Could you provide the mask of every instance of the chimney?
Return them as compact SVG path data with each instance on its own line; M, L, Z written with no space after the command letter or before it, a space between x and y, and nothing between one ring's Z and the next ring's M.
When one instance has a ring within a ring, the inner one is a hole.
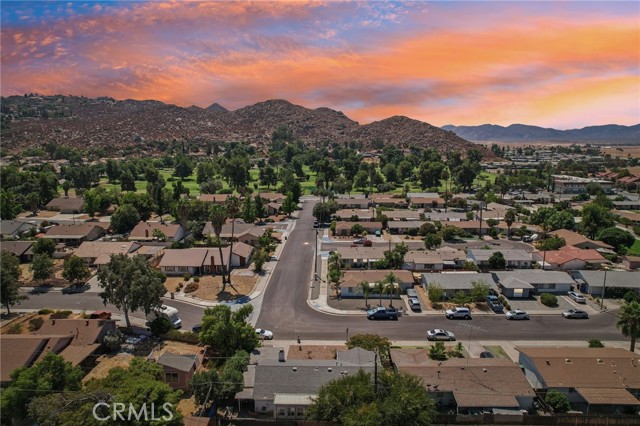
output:
M148 229L145 229L145 238L148 238L149 237L149 233Z
M214 274L215 272L215 260L213 254L210 258L211 262L211 273Z
M283 349L280 349L278 355L278 361L281 362L285 362L285 353Z

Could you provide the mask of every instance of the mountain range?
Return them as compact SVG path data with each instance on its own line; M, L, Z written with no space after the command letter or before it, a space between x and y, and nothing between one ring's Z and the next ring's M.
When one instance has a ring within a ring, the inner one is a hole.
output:
M441 128L450 131L467 140L475 142L501 141L516 142L533 142L537 141L595 143L629 143L640 144L640 124L631 126L613 125L590 126L579 129L565 130L560 130L520 124L514 124L506 127L489 124L475 126L462 126L446 125Z
M361 142L365 149L390 144L403 148L414 146L432 147L443 153L454 151L465 153L472 148L479 149L486 158L494 158L494 153L482 146L473 144L451 132L418 120L396 116L364 125L352 120L343 113L325 107L310 109L282 100L270 100L231 111L216 103L204 108L193 106L186 108L157 101L117 100L109 97L89 98L78 96L62 96L25 95L2 98L3 148L10 152L20 150L30 146L54 143L85 149L102 148L108 153L127 152L127 148L136 147L137 152L153 154L163 151L161 141L189 140L204 144L208 141L242 141L253 144L259 149L265 149L271 141L272 132L281 126L287 126L296 138L311 146L329 141L341 143Z

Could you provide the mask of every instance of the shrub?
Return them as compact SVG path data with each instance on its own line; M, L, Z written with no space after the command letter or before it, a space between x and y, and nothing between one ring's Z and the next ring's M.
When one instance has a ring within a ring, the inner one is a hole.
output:
M444 291L442 287L437 283L432 283L429 287L428 292L428 296L430 301L433 303L441 302L443 300L444 296Z
M191 278L191 274L189 273L185 273L183 276L184 281L189 281Z
M454 348L450 349L447 353L448 356L452 358L463 358L464 356L463 350L463 346L461 342L458 342Z
M162 316L158 316L154 320L150 322L149 327L152 333L157 336L165 334L173 329L173 325L169 319Z
M595 338L588 340L589 346L589 348L603 348L604 346L604 344L598 339Z
M105 336L103 341L106 347L111 351L116 351L120 349L121 345L125 339L124 335L118 330L113 330L108 332Z
M195 291L199 288L199 284L195 282L190 282L185 286L184 293L191 293Z
M42 309L41 308L38 312L39 315L45 315L49 314L53 312L53 310L46 308Z
M29 321L29 325L28 327L29 331L35 331L39 330L44 323L44 319L40 317L37 317L30 320Z
M182 289L184 287L184 283L180 282L177 286L178 290Z
M556 390L550 390L547 394L545 398L546 403L557 413L561 413L569 411L571 407L568 398L562 393Z
M194 277L194 279L193 279L195 283L199 283L200 279L199 277Z
M629 290L624 294L623 299L624 299L626 303L630 303L633 301L638 301L638 297L635 291L633 290Z
M193 344L198 344L199 340L198 334L189 331L185 332L181 332L177 330L173 329L167 332L167 333L160 336L166 340L175 341Z
M556 296L552 294L548 293L544 293L540 296L540 300L543 305L550 307L554 307L558 305L558 300Z
M432 346L430 347L429 352L429 356L431 359L438 360L442 361L447 359L447 354L443 342L437 342Z
M61 311L57 311L51 314L50 317L52 319L67 319L72 313L72 311L70 310L63 310Z
M7 331L7 334L20 334L22 330L22 326L21 323L15 323L11 325Z
M500 295L499 298L500 301L504 307L507 311L511 310L511 308L510 304L508 300L504 295Z

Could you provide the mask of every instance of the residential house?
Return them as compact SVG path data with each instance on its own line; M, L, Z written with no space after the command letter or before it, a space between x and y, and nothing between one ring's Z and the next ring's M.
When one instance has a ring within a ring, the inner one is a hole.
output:
M524 370L526 377L534 388L541 391L555 390L564 394L569 400L574 410L579 410L586 414L613 413L622 413L630 410L636 412L640 409L640 375L637 371L640 367L640 355L621 348L582 348L518 347L519 355L518 363Z
M361 226L367 234L374 234L382 231L382 222L347 222L341 221L336 223L335 231L335 235L342 236L348 236L352 235L352 227L357 224Z
M198 199L203 202L207 203L220 204L220 205L225 204L229 196L229 194L201 194Z
M594 296L601 297L603 293L603 289L606 289L605 297L613 297L611 296L621 297L629 290L635 291L638 296L640 296L640 271L636 272L624 271L604 271L582 270L572 273L572 274L582 292L590 294Z
M615 209L620 210L640 210L640 201L636 200L632 201L633 200L627 200L623 201L613 201L613 202Z
M464 251L444 246L436 250L418 251L411 251L407 252L404 258L405 263L403 268L414 272L435 271L440 271L446 269L451 269L462 268L466 259L466 254Z
M487 284L492 291L497 292L497 287L492 274L488 273L462 272L454 273L423 273L421 276L421 283L424 289L428 292L430 286L435 284L440 286L443 289L445 298L453 298L457 292L462 292L468 294L471 292L473 284L479 282Z
M217 273L222 273L223 269L223 262L225 266L229 265L233 268L238 267L244 267L248 265L253 251L253 247L241 242L236 242L233 246L233 254L231 254L231 246L222 247L222 259L220 256L220 248L214 248L165 249L163 256L158 265L162 272L168 275L183 275L187 273L194 275Z
M400 221L404 220L409 221L414 221L421 220L421 214L424 214L424 211L422 209L416 210L399 210L395 209L393 210L386 210L380 213L385 216L386 216L389 221Z
M80 198L58 197L51 200L45 207L47 210L54 211L58 211L63 214L77 214L83 212L84 199Z
M616 210L612 212L632 222L633 224L638 225L640 224L640 213L631 212L625 211L620 211Z
M154 235L155 231L162 233L165 237L165 241L177 242L182 240L187 235L181 224L174 224L159 222L147 222L141 221L134 227L129 236L129 240L146 241L150 241L157 239Z
M436 221L443 222L455 222L468 221L466 212L453 212L455 211L439 212L434 211L428 212L424 212L424 220L436 222Z
M623 257L623 259L622 263L624 267L630 270L640 269L640 256L632 256L628 255Z
M279 214L282 207L282 202L270 202L266 204L266 206L267 214L270 216Z
M429 359L429 351L425 349L391 349L390 353L393 366L398 371L421 378L430 398L434 400L439 410L451 409L460 414L476 413L496 409L522 415L520 411L532 408L535 393L519 366L508 359L484 358L450 359L446 361L437 361Z
M235 224L229 223L225 223L222 227L220 235L220 239L227 242L230 242L233 234L233 241L241 241L251 245L255 245L259 237L264 233L264 229L257 227L253 224L240 223L236 222ZM216 236L211 222L206 222L202 232L204 237L211 236Z
M538 251L532 253L533 260L543 267L547 270L581 270L590 267L599 267L610 262L606 259L597 251L593 249L584 250L571 246L565 246L561 250L545 251L542 252Z
M408 192L406 196L410 201L414 199L415 198L438 198L439 196L440 195L436 192Z
M559 237L564 239L567 246L571 246L582 249L612 249L613 247L603 242L599 241L595 241L588 238L578 233L569 230L561 229L549 233L549 235Z
M555 192L562 194L578 194L587 192L587 186L592 183L596 183L606 192L610 192L614 185L612 181L593 178L586 178L564 175L553 175L554 182L553 183Z
M95 242L83 241L73 254L81 258L91 266L95 266L96 260L100 257L108 259L112 254L132 254L141 247L141 244L134 242Z
M387 225L388 229L391 234L406 234L410 232L418 232L420 228L423 224L428 223L425 221L411 221L407 220L405 221L389 221Z
M445 200L438 196L436 197L418 197L410 198L410 208L444 208L445 204Z
M469 234L476 235L480 233L482 235L486 235L489 228L487 224L479 221L450 221L442 224L448 226L452 226L460 230Z
M337 198L333 201L335 201L339 209L359 209L368 210L369 206L369 200L362 198L358 199L350 198Z
M361 246L353 247L341 247L336 248L336 251L340 256L342 267L347 269L354 268L373 268L375 263L379 260L384 258L384 252L388 249L383 247L365 247Z
M31 249L35 241L3 241L0 246L2 251L7 251L11 253L17 257L21 263L25 263L31 261L33 257L33 252Z
M281 203L285 200L286 196L282 194L278 193L265 192L257 194L262 198L262 199L271 202Z
M47 336L16 334L18 335L0 334L0 345L3 349L0 353L0 383L3 387L11 382L11 374L15 369L23 367L29 367L43 358L48 353L60 354L64 349L68 347L72 339L72 336Z
M396 277L395 285L399 291L395 294L392 294L393 297L397 298L409 288L412 288L414 284L413 276L411 272L404 270L350 270L345 271L339 286L342 297L347 298L353 297L360 298L364 297L363 289L360 287L360 283L365 282L369 283L369 286L372 291L376 282L381 282L391 273ZM368 297L372 299L378 298L381 294L370 292ZM390 294L386 293L381 296L389 298Z
M164 381L174 389L180 389L184 391L188 390L193 376L200 366L200 357L196 354L183 355L166 351L154 361L163 368Z
M512 271L496 271L492 273L499 284L505 297L528 297L528 292L539 293L545 293L564 294L571 290L576 284L574 280L565 272L559 271L545 271L537 269L521 269ZM509 280L510 276L514 279Z
M376 207L401 208L405 208L409 206L405 198L399 198L384 194L371 194L370 198L372 203L374 203Z
M375 209L371 208L372 209L341 209L335 212L334 217L339 220L349 221L356 218L356 221L364 222L373 221L376 219L376 214Z
M0 238L5 239L14 239L19 238L29 233L37 227L33 224L21 221L13 220L0 220Z
M85 241L94 241L101 237L104 232L103 228L92 223L83 223L79 224L63 225L54 226L48 229L43 238L51 239L58 243L62 243L68 246L78 246Z
M506 269L515 269L530 268L532 261L532 254L524 250L516 249L512 250L476 249L471 249L467 251L467 256L468 260L477 264L482 269L489 269L489 260L494 253L501 252L506 262Z

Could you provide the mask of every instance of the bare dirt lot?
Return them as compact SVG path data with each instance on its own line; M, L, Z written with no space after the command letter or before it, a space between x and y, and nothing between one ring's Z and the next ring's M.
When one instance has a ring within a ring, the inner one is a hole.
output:
M344 345L291 345L287 355L287 359L294 359L299 360L304 359L327 360L336 359L336 351L342 351L348 348Z
M54 259L54 276L44 281L44 284L56 287L65 287L70 283L62 277L63 265L64 261L61 259ZM43 285L43 281L37 281L33 280L33 274L30 268L31 264L20 264L21 276L20 278L23 286L30 287L40 286Z
M232 286L227 285L224 292L222 290L222 280L221 276L208 276L200 277L199 288L194 292L189 294L202 299L216 301L224 301L235 300L246 296L252 293L257 281L258 275L245 276L237 275L232 275Z
M628 158L629 156L632 158L640 158L640 146L636 145L631 146L614 146L603 148L602 149L603 154L609 154L613 157L620 158Z

